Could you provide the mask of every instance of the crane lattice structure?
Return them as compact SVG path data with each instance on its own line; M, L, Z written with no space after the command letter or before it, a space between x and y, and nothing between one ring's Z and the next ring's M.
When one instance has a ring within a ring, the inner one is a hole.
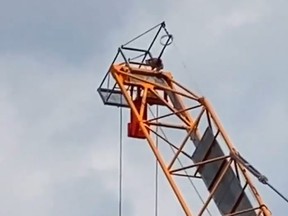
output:
M98 91L105 105L124 107L130 110L130 121L128 125L128 137L142 139L147 141L184 212L186 216L203 215L212 201L217 207L221 215L230 216L238 215L245 216L268 216L272 215L259 194L250 177L249 168L237 151L208 100L183 86L173 78L172 73L165 69L161 59L165 49L172 41L172 36L167 30L164 22L154 27L156 33L147 49L131 47L126 44L120 47L115 58L101 84ZM193 204L189 205L177 182L177 178L191 178L202 179L208 190L208 196L204 198L203 206L195 211ZM156 137L174 149L173 154L168 158L164 158L165 152L156 146ZM182 136L182 142L176 142L161 133L168 128L175 135ZM158 52L151 53L157 37L161 39L162 46ZM152 116L149 112L152 106L159 106L162 113L158 116ZM180 158L185 158L185 165L180 166L177 162ZM265 176L258 175L259 180L265 181Z

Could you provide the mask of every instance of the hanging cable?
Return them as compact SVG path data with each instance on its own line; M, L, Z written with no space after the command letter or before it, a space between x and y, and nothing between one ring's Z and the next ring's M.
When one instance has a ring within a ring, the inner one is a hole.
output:
M268 186L276 193L285 201L288 203L288 199L276 189L270 184L268 182L266 183L267 185Z
M266 185L281 197L282 199L288 203L288 199L274 187L269 183L268 182L268 178L264 175L261 173L254 167L245 159L239 154L241 153L236 153L238 154L232 155L234 159L244 166L247 169L263 184Z
M122 175L123 153L123 128L122 130L123 123L122 125L123 119L123 114L122 107L120 107L119 120L119 216L123 215L122 214Z
M156 157L155 170L155 216L158 216L158 161ZM156 106L156 118L158 118L159 112L159 108L157 104ZM159 139L157 135L156 136L156 146L157 150L159 147L158 139L159 141ZM156 133L158 133L158 126L156 126ZM155 121L158 122L158 119Z
M197 189L197 188L190 177L188 177L188 179L190 183L194 189L198 197L204 206L205 202L200 193ZM160 130L166 140L168 140L168 138L165 133L163 129L160 126ZM182 169L184 166L180 159L177 156L177 159L176 159ZM156 118L150 107L149 106L149 110L153 117L154 118ZM175 150L174 149L171 145L169 145L173 153L176 154ZM209 216L213 216L212 215L208 208L206 210L209 215ZM185 170L184 169L184 173L188 176L188 172ZM157 139L156 140L157 142L158 137L156 134ZM158 127L155 128L158 129ZM158 116L157 117L158 119ZM157 134L157 131L156 132Z
M190 183L194 189L196 193L200 200L201 200L202 204L206 203L205 202L202 197L200 193L197 189L197 188L190 177L188 177ZM164 137L164 138L168 140L168 139L163 129L160 126L160 130ZM177 160L180 166L181 167L183 168L184 166L180 159L178 157ZM149 106L149 110L153 117L154 119L155 117L155 116L150 107ZM176 154L175 150L174 149L171 145L169 145L174 154ZM213 216L212 215L208 208L207 207L207 211L209 215L209 216ZM187 176L188 174L188 173L185 169L184 171ZM156 136L157 138L159 137L157 136ZM158 130L158 127L157 128Z

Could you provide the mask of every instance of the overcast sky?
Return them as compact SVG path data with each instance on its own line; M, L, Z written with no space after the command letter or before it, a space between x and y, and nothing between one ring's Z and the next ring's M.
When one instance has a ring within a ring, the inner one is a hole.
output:
M99 84L115 54L117 47L148 28L164 20L175 39L173 45L167 51L167 60L165 64L179 82L207 97L213 104L230 136L241 153L262 172L269 177L271 183L288 196L287 151L288 129L288 77L287 72L288 64L287 53L288 47L287 2L279 0L273 1L258 0L252 1L196 1L192 0L176 1L100 1L85 0L79 1L0 0L0 184L0 215L15 216L81 216L115 216L118 212L118 181L119 109L104 106L95 90ZM134 141L124 139L124 190L123 211L125 216L153 215L153 158L146 144L137 142L137 146L133 146ZM264 199L274 215L284 215L288 210L288 205L265 187L257 183ZM163 183L162 205L160 211L164 215L182 215L166 182Z

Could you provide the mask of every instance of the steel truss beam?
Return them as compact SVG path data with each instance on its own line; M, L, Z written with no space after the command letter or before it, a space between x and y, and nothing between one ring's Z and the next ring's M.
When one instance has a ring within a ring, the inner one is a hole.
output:
M144 135L163 172L176 196L186 216L196 215L201 216L207 209L211 201L214 200L220 211L221 215L230 216L238 215L249 216L271 216L271 213L264 203L244 166L232 157L238 153L216 114L216 113L211 105L206 98L201 97L176 82L168 72L153 71L147 66L142 66L140 69L137 64L127 64L115 64L111 66L109 73L111 73L123 95L131 112L136 118L140 129ZM177 182L176 175L181 177L202 179L209 191L209 196L205 198L205 202L199 211L192 210L193 205L189 206ZM223 184L229 182L226 178L233 178L234 183L241 188L238 192L228 191L232 198L237 197L224 207L219 200L223 189ZM172 157L168 159L164 159L164 154L156 145L154 134L163 140L166 144L174 149ZM144 117L145 109L159 103L166 112L157 117L153 116ZM174 132L182 136L183 131L187 131L181 142L176 143L168 138L163 131L167 128L173 129ZM177 167L177 162L181 160L184 155L190 164L185 166ZM139 111L134 101L139 97L141 100L141 106ZM193 175L187 172L192 169L196 170ZM134 87L138 90L137 94L131 91ZM210 180L207 176L208 171L212 173ZM175 121L171 121L172 116ZM252 203L252 199L257 200ZM158 126L158 130L154 129ZM249 199L248 195L250 189Z

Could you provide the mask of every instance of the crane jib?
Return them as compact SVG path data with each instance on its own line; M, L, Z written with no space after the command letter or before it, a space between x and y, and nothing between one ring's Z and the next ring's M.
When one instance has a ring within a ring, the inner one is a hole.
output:
M165 49L171 42L172 35L167 31L165 23L163 22L131 40L120 47L102 82L97 90L105 105L128 108L130 115L130 121L127 129L128 137L140 139L146 142L157 160L160 167L186 216L201 216L205 214L214 215L233 216L237 215L246 216L272 216L250 177L250 172L263 182L268 184L266 178L249 164L246 160L237 155L237 151L212 106L207 99L186 88L173 79L173 74L165 69L162 57ZM177 177L185 177L194 187L196 193L188 191L191 196L198 195L200 206L195 196L192 203L186 199L187 188L181 190L182 185ZM147 49L131 46L139 38L155 29L155 33ZM200 194L196 187L192 184L192 179L201 179L208 190ZM159 37L168 39L159 49L152 49ZM166 155L168 149L157 148L159 138L161 147L172 148L172 154ZM218 210L209 213L213 199ZM160 107L156 117L151 110L155 105ZM166 130L171 130L171 137L162 131Z
M221 213L225 214L229 212L240 211L252 208L252 205L244 191L245 189L240 184L239 180L234 173L230 167L229 167L222 178L214 194L213 198ZM208 127L205 132L196 149L192 156L192 160L196 163L206 160L220 157L224 155L214 135L209 127ZM210 192L216 182L216 180L219 175L227 165L228 163L227 159L222 159L224 160L217 161L203 165L199 170L203 180ZM240 215L247 216L256 216L256 212L250 212Z
M229 167L220 181L213 194L214 200L220 212L225 215L230 212L237 212L249 209L253 209L253 207L247 196L245 192L246 187L242 187L238 179L232 169ZM196 147L196 148L191 158L195 164L197 163L225 156L220 146L217 141L216 135L214 135L211 128L207 127L201 139L194 133L191 134L191 139ZM199 167L198 172L200 173L203 180L206 186L210 192L215 184L220 173L222 173L226 166L228 166L228 162L226 158L222 158L224 159L205 164ZM179 110L183 110L184 108L180 98L175 94L168 92L169 97L175 109ZM252 211L240 215L247 216L256 216L255 211L251 212ZM183 117L189 118L189 115L183 111Z

